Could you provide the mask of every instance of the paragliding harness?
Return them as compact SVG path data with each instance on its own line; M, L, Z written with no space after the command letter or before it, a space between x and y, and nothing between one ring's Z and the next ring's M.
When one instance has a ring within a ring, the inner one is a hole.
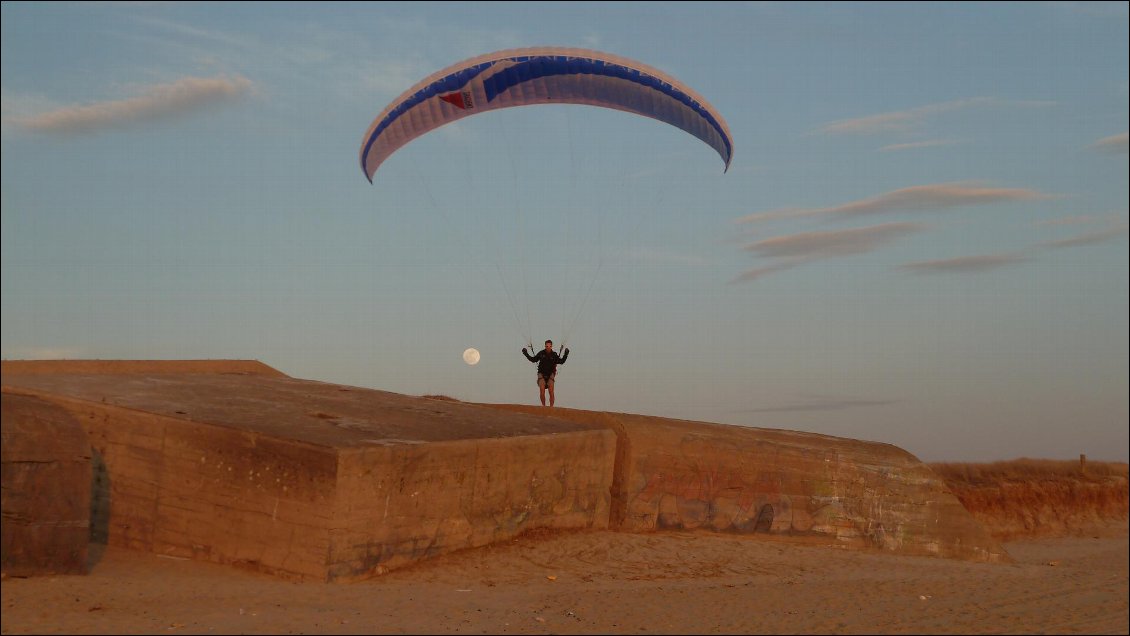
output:
M538 372L536 376L536 382L537 386L542 387L543 381L546 388L555 383L556 369L551 374L547 375Z

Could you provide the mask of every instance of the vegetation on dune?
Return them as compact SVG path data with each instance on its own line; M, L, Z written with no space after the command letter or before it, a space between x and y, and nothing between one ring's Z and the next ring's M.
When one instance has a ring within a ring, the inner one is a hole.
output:
M1049 460L1022 458L1017 460L987 463L930 463L930 468L941 477L960 502L997 537L1003 539L1040 536L1056 536L1089 532L1096 528L1127 520L1130 509L1130 465L1122 463Z
M933 463L928 466L949 483L953 482L975 484L998 483L1002 481L1021 481L1031 479L1071 478L1092 481L1103 481L1111 477L1121 477L1125 479L1130 471L1130 465L1124 463L1020 458L1015 460L986 463Z

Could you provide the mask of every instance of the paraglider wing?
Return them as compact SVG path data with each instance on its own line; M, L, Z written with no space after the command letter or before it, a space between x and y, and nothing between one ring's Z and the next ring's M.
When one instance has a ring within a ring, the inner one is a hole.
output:
M424 79L389 104L373 122L365 135L360 152L361 166L370 183L379 166L398 149L417 137L446 124L480 112L524 105L565 103L589 105L620 110L653 118L677 127L698 138L718 152L728 170L733 154L733 143L727 124L714 107L687 86L661 71L626 58L589 50L551 47L507 50L476 57L444 69Z

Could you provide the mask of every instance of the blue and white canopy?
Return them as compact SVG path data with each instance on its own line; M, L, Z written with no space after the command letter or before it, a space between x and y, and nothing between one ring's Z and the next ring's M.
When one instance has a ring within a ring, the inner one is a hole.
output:
M654 68L626 58L585 49L545 47L506 50L480 56L456 64L425 78L389 104L371 124L364 138L360 153L361 167L370 181L380 165L398 149L417 137L441 126L480 112L525 105L568 103L611 108L650 117L677 127L701 140L718 152L728 170L733 154L733 141L725 121L715 108L685 84Z

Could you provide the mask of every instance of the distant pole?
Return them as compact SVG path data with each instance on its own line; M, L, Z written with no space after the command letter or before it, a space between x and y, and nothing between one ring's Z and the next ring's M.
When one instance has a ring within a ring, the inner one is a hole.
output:
M1080 454L1080 464L1081 472L1085 472L1086 466L1086 455L1084 454Z

